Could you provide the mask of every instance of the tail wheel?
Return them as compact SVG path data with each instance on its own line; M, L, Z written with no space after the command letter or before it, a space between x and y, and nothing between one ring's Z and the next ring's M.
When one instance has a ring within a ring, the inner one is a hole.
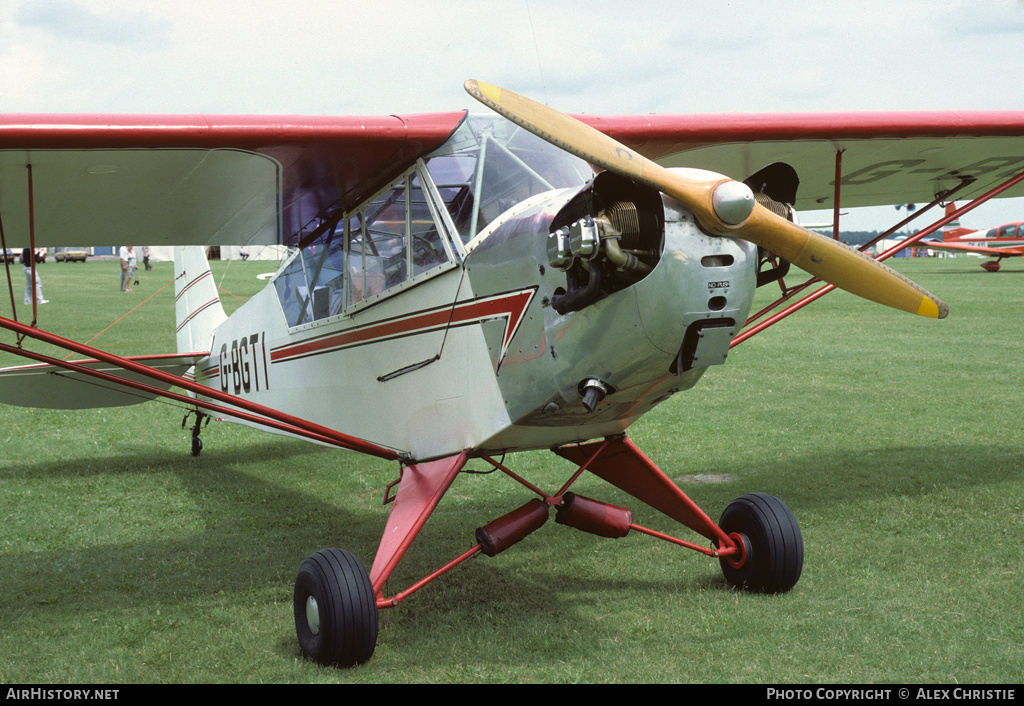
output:
M365 662L370 659L375 649L378 633L378 613L374 591L367 572L357 557L341 549L327 549L316 552L304 561L296 578L293 601L296 632L303 655L323 665L348 667Z
M802 571L803 561L803 542L799 526L794 515L784 503L771 495L756 493L742 496L730 503L720 519L719 526L728 534L738 537L743 542L745 551L741 562L729 561L728 557L720 557L720 563L725 577L731 585L752 591L772 594L786 592L796 584Z

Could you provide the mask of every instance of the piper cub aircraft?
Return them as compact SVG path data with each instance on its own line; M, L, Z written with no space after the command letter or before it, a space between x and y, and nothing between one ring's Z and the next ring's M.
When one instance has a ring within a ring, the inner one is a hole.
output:
M883 264L796 224L795 209L897 203L1017 195L1024 173L1024 113L572 117L493 85L468 80L466 90L492 111L369 118L7 115L0 117L0 217L4 247L122 244L181 245L174 268L178 351L131 359L95 349L9 317L0 321L18 340L0 347L34 362L0 372L0 402L32 406L79 407L126 404L164 395L195 410L191 453L200 454L205 423L213 416L397 461L401 478L384 492L392 506L372 568L341 548L316 551L302 563L294 586L294 617L301 653L322 664L351 665L369 660L378 640L378 616L472 556L500 554L554 517L557 523L608 538L640 533L716 558L728 584L757 592L786 592L797 583L803 567L803 543L796 517L782 501L760 492L741 496L714 522L626 435L631 424L655 406L691 388L740 341L793 309L749 327L756 287L781 282L794 265L832 286L914 315L943 318L947 305ZM467 551L396 595L384 595L385 583L468 460L487 464L521 484L530 500L478 528ZM205 246L282 244L294 247L266 288L226 318L203 249ZM698 535L693 543L634 523L634 511L571 492L583 472L593 473ZM573 467L561 488L541 488L506 465L509 453L549 448ZM83 358L70 362L29 350L32 340L59 345Z
M998 272L1003 258L1024 256L1024 222L1008 223L982 231L977 231L959 226L959 222L954 222L942 230L942 240L924 239L917 244L931 249L957 253L968 253L997 258L980 263L982 268L990 272ZM956 211L955 204L950 203L946 205L947 215Z

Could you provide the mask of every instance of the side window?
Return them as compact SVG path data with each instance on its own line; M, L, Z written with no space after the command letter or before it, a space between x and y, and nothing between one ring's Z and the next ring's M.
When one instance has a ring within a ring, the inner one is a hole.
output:
M427 167L463 243L468 242L473 236L474 199L472 188L477 159L475 154L453 154L433 157L427 162Z
M285 316L290 326L297 326L342 313L345 297L345 257L341 225L337 225L311 244L297 252L277 276L274 282Z
M285 265L274 281L275 286L284 314L289 326L297 325L302 311L302 296L300 292L304 289L308 289L304 272L302 251L294 253L292 257Z
M313 231L321 234L292 255L273 281L289 327L299 326L341 314L346 308L385 293L411 280L429 277L440 266L451 262L451 246L435 222L427 191L421 187L415 168L357 211L348 213L334 221L326 219Z
M351 284L350 303L356 304L380 293L384 288L384 275L382 267L382 259L373 247L373 241L368 238L362 211L349 220L348 247L350 280Z
M447 253L427 202L427 197L419 182L418 177L413 176L410 180L409 187L410 237L410 248L413 277L422 274L448 261Z
M351 303L355 304L393 288L449 262L449 254L432 214L426 195L415 173L410 173L355 214L349 220L348 246L349 258L349 274L352 282Z

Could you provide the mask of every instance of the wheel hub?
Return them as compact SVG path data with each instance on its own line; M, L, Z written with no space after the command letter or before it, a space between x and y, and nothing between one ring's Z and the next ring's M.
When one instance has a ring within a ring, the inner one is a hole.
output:
M749 541L745 534L733 532L728 536L735 541L738 549L737 553L726 557L726 560L733 569L741 569L746 562L749 548Z
M316 635L319 633L320 621L319 611L317 602L314 596L310 595L306 601L306 620L309 630L312 635Z

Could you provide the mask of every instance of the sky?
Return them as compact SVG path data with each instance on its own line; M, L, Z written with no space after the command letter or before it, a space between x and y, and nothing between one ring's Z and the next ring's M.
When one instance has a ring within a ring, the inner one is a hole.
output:
M173 0L4 0L0 5L0 112L381 115L482 108L462 90L463 80L474 77L525 94L566 112L595 114L1024 109L1024 1L1020 0L747 0L707 2L684 0L402 0ZM1024 199L1004 199L981 207L965 217L962 225L981 228L1024 218ZM881 229L898 219L889 208L854 211L843 219L843 229ZM822 219L816 214L804 214L803 221Z

